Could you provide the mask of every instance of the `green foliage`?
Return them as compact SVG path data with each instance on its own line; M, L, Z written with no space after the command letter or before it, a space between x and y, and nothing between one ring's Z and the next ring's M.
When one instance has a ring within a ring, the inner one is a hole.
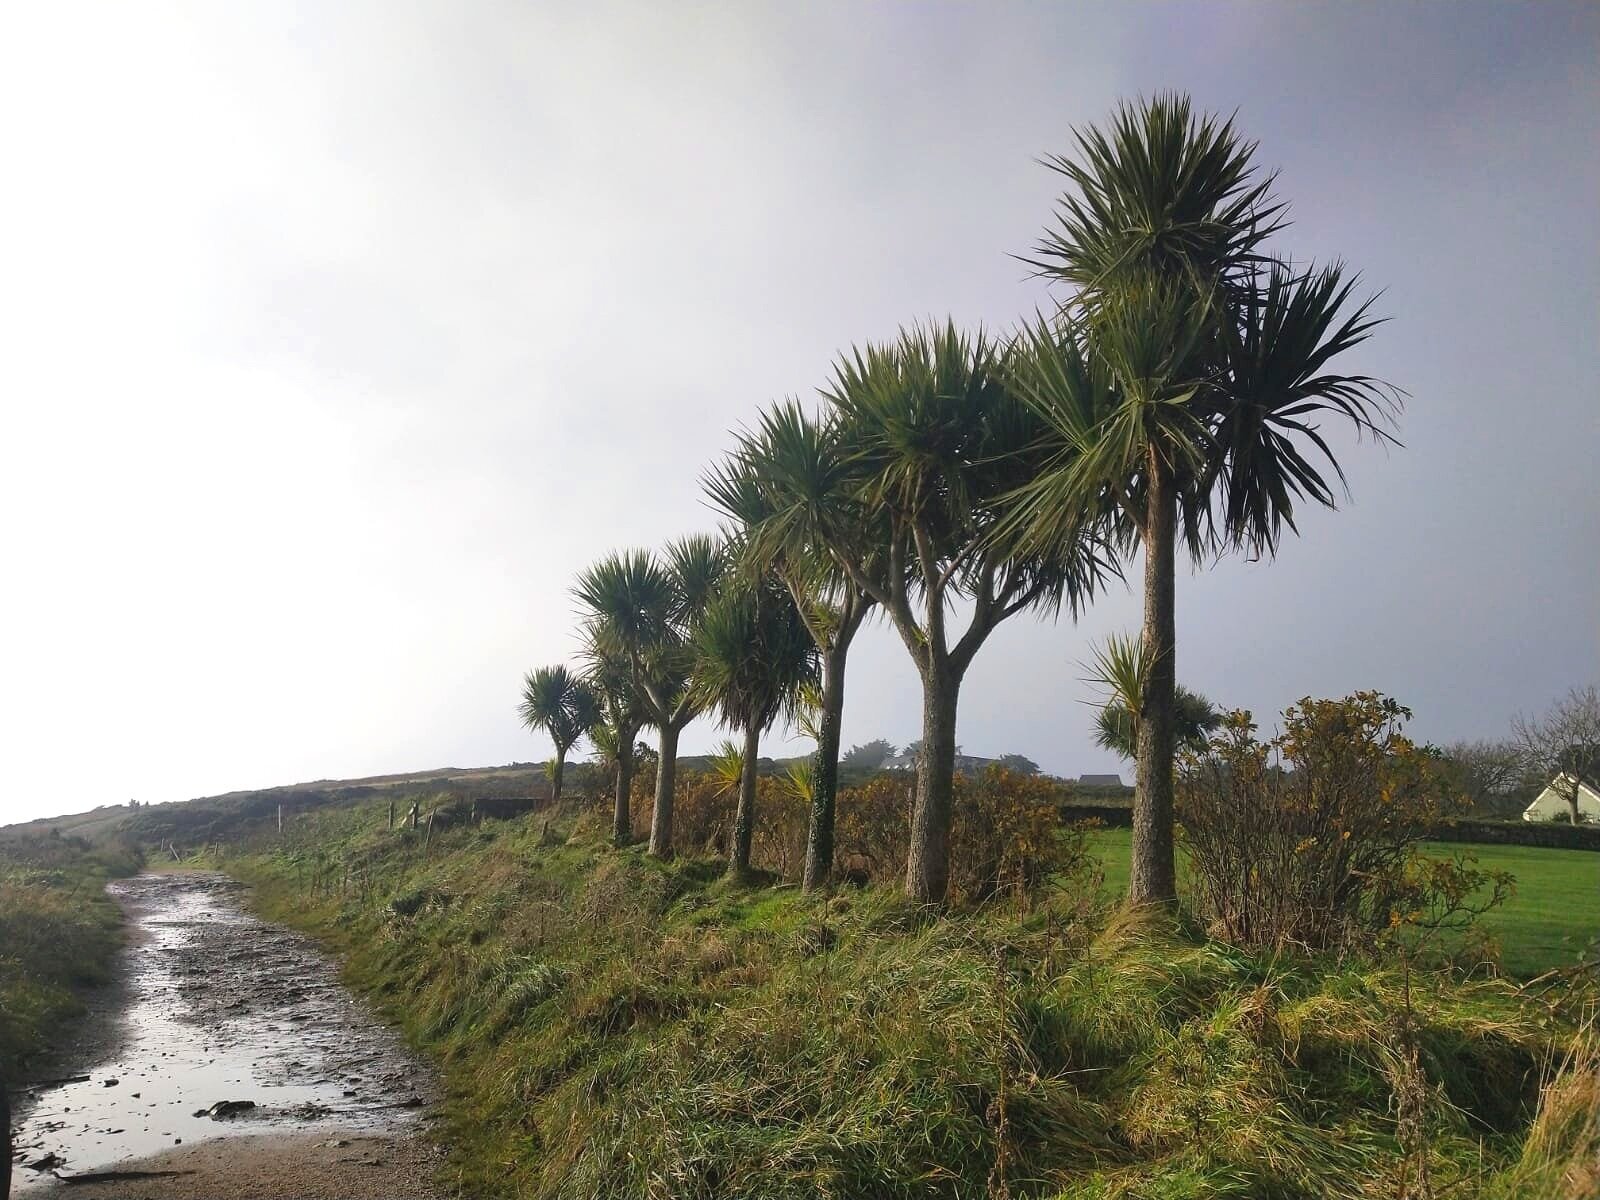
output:
M1006 770L1019 775L1037 775L1040 769L1037 763L1023 755L1015 753L1001 755L996 761L996 765Z
M741 581L725 589L708 605L693 638L696 695L703 707L716 709L730 728L766 730L780 715L793 713L805 686L816 681L816 649L791 595L771 576L752 583Z
M1141 639L1113 633L1103 646L1095 648L1089 681L1103 688L1108 698L1096 717L1096 743L1128 759L1135 758L1139 723L1138 716L1148 676L1149 658ZM1207 737L1221 724L1221 715L1206 698L1178 684L1174 698L1176 724L1175 741L1180 748L1196 749L1204 747Z
M891 742L880 738L852 747L841 756L840 766L848 770L862 772L875 771L896 754L896 749Z
M1050 877L1079 875L1086 864L1081 830L1061 828L1061 808L1068 795L1060 783L991 764L978 776L957 775L954 785L950 879L954 900L967 903L981 902L1000 894L1028 898ZM840 791L837 853L841 869L853 876L886 883L901 876L909 850L911 831L911 789L906 781L879 774L862 785Z
M827 395L851 452L852 488L873 528L884 528L889 568L880 581L853 567L862 585L888 608L919 665L932 630L927 616L919 626L911 614L911 598L920 594L932 611L945 602L945 592L975 598L984 611L972 627L986 634L983 623L1031 606L1053 613L1065 601L1075 612L1113 567L1103 543L1075 528L1073 537L1023 547L994 537L1003 501L1036 465L1032 447L1042 432L1033 415L1008 386L1003 349L983 334L968 336L949 324L907 329L896 342L855 349L839 358Z
M651 724L683 725L698 712L691 689L694 660L691 638L702 614L710 603L726 564L721 546L712 537L694 536L669 544L663 557L641 550L609 554L581 573L573 589L585 617L585 633L591 661L617 673L625 666L632 693L615 703L636 706Z
M1140 800L1154 818L1137 824L1133 901L1167 903L1173 898L1172 749L1166 734L1175 725L1174 563L1180 539L1197 562L1211 552L1236 547L1271 555L1302 500L1332 507L1343 472L1316 421L1328 413L1381 440L1401 406L1398 391L1368 376L1336 374L1331 364L1368 339L1378 323L1339 265L1315 269L1273 256L1266 243L1281 226L1281 206L1253 165L1254 148L1228 122L1194 114L1186 96L1162 95L1120 107L1106 127L1077 130L1075 153L1047 161L1069 184L1034 262L1041 274L1067 289L1058 310L1025 331L1006 363L1008 380L1042 430L1031 446L1035 468L1009 495L996 535L1019 550L1035 552L1080 542L1085 528L1106 521L1120 545L1142 544L1145 559L1147 680L1130 713L1140 714Z
M525 726L531 730L542 729L549 735L562 756L601 719L599 700L588 684L568 671L564 665L538 668L526 675L519 713Z
M1444 947L1450 957L1498 965L1512 979L1527 980L1551 972L1571 972L1596 934L1591 901L1600 885L1600 853L1510 845L1480 845L1473 847L1479 869L1492 875L1509 874L1516 889L1503 905L1483 914L1475 925L1481 956L1469 957L1470 947L1445 938ZM1089 853L1098 860L1108 896L1119 900L1127 887L1131 830L1124 828L1098 828L1088 832ZM1454 846L1431 842L1422 844L1421 853L1446 858L1455 852ZM1179 856L1179 879L1183 889L1193 889L1187 858Z
M605 636L590 629L584 645L585 671L584 680L598 703L598 718L589 730L589 737L599 759L605 765L615 768L621 755L631 751L636 733L650 720L647 703L636 684L630 655Z
M1336 497L1325 470L1342 482L1342 471L1310 418L1325 412L1346 418L1361 432L1381 438L1400 401L1395 390L1366 377L1332 374L1328 364L1369 337L1376 324L1367 304L1351 305L1353 285L1340 267L1300 268L1272 256L1266 243L1281 227L1282 206L1253 164L1255 148L1229 122L1193 113L1187 97L1167 95L1117 109L1107 127L1078 129L1075 154L1046 160L1069 184L1034 261L1042 274L1070 289L1059 320L1035 327L1014 363L1018 388L1058 441L1060 460L1019 493L1027 545L1054 540L1109 503L1123 511L1130 535L1144 533L1146 476L1153 452L1175 483L1183 532L1197 556L1208 544L1239 545L1270 554L1300 498L1332 506Z
M61 1035L71 1019L82 1012L80 989L107 981L120 943L120 913L102 889L109 878L134 874L143 862L137 852L116 843L96 846L79 837L30 836L0 835L0 1079L13 1086L25 1076L28 1061Z

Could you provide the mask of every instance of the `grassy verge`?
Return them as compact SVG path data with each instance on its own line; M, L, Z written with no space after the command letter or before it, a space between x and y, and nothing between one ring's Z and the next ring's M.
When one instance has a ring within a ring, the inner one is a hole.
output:
M138 858L119 850L92 847L74 838L38 836L0 840L0 1078L14 1081L26 1078L30 1063L82 1009L80 989L108 980L120 941L120 914L103 889L108 879L138 870Z
M1589 851L1534 847L1429 843L1428 852L1443 855L1465 853L1475 857L1484 869L1510 871L1516 879L1515 892L1505 905L1482 919L1483 928L1499 942L1502 967L1513 978L1527 979L1544 972L1572 965L1600 932L1600 854ZM1131 831L1126 829L1098 829L1089 834L1089 847L1102 865L1107 893L1118 897L1126 892Z
M524 821L420 835L387 831L377 807L322 817L295 844L221 863L256 884L259 907L323 938L345 957L348 975L444 1066L452 1160L447 1181L469 1196L727 1198L1016 1196L1076 1200L1112 1197L1392 1197L1399 1181L1425 1164L1439 1193L1480 1198L1568 1194L1565 1178L1592 1154L1600 1093L1592 1067L1560 1073L1574 1033L1503 982L1431 978L1413 983L1418 1074L1407 1066L1401 979L1381 965L1264 959L1238 953L1171 924L1131 924L1100 899L1069 887L1029 910L1000 906L928 920L890 892L871 889L808 900L792 889L730 887L713 861L660 862L605 846L602 821L544 829Z

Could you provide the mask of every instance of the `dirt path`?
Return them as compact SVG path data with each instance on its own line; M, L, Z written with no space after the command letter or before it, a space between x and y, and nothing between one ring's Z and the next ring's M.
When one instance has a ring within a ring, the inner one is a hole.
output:
M130 937L118 983L99 998L96 1015L84 1023L68 1059L76 1074L34 1088L19 1104L16 1197L201 1197L234 1200L259 1197L430 1198L439 1156L425 1127L433 1080L384 1025L338 982L335 965L306 938L248 915L240 904L241 886L218 874L145 875L111 885L128 916Z
M323 1133L269 1134L230 1137L184 1147L108 1169L116 1176L100 1182L55 1183L27 1194L31 1197L88 1200L435 1200L439 1195L429 1183L438 1165L431 1147L414 1137Z

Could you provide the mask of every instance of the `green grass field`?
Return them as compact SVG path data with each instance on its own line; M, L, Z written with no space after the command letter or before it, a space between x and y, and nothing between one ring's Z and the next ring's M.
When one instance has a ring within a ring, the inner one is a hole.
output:
M1486 928L1500 940L1504 970L1523 979L1575 961L1585 946L1600 933L1600 853L1535 847L1430 843L1429 849L1442 855L1463 850L1475 856L1483 869L1508 871L1516 878L1515 893L1505 905L1482 918ZM1116 896L1126 891L1131 831L1126 829L1102 829L1090 833L1090 847L1101 859L1107 890Z

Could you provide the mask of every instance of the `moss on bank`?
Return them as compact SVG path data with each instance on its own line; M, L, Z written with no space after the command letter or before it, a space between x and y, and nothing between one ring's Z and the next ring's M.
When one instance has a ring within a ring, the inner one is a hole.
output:
M1365 964L1273 960L1242 954L1169 923L1133 922L1069 888L1027 911L1005 906L929 919L891 892L869 889L810 899L791 889L731 886L710 861L661 862L606 846L602 822L511 822L437 832L388 831L377 807L320 817L293 844L221 863L254 884L263 911L319 935L344 957L351 981L377 1000L445 1069L452 1183L468 1196L740 1198L837 1197L1388 1197L1425 1162L1437 1192L1470 1197L1577 1196L1572 1171L1595 1152L1593 1064L1561 1073L1574 1030L1500 981L1414 981L1419 1079L1409 1073L1400 1028L1402 985L1396 970ZM1396 1117L1420 1094L1420 1123L1407 1135Z

